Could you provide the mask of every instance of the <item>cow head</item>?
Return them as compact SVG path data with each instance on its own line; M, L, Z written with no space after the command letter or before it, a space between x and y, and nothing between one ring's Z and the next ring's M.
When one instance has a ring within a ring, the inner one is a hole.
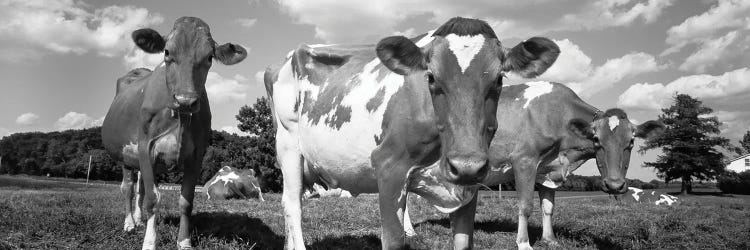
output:
M598 168L603 179L602 186L602 190L608 193L625 193L628 189L625 178L626 173L629 166L630 156L634 143L634 138L637 137L645 139L658 135L663 131L664 125L660 122L652 120L639 125L632 124L628 118L625 112L619 109L610 109L603 113L597 113L592 122L588 122L581 119L574 119L570 121L569 128L574 134L589 141L593 147L596 157Z
M405 81L427 85L432 99L432 103L438 119L437 127L440 134L442 155L440 166L441 171L448 181L458 184L475 184L485 177L488 169L488 148L497 126L495 115L504 73L511 71L529 79L538 76L554 63L559 53L559 47L549 39L534 37L510 49L503 47L493 30L485 21L456 17L439 27L432 35L432 40L421 48L410 40L402 36L387 37L377 44L377 54L383 64L391 70L404 76Z
M173 100L171 108L184 113L193 113L198 111L200 107L198 100L205 92L205 83L208 72L212 64L212 59L215 59L226 65L236 64L244 59L248 53L242 46L229 43L219 45L213 40L208 25L199 18L191 17L182 17L176 20L173 28L169 35L165 38L155 30L146 28L137 30L132 33L132 39L139 48L148 53L164 53L165 81Z

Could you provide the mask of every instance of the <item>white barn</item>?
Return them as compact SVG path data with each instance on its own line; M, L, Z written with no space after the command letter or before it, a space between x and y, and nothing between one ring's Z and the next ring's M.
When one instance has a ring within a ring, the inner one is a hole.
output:
M745 154L733 159L729 161L726 167L726 171L727 170L739 173L745 171L750 170L750 152L749 154Z

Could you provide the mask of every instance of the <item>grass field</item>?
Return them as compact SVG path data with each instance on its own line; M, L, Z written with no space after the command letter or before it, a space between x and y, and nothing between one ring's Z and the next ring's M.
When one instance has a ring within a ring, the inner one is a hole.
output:
M627 203L600 196L583 198L575 196L603 195L599 192L560 192L554 221L555 232L561 249L750 249L750 196L693 195L680 197L681 202L672 207L658 207L651 204ZM122 233L123 209L118 187L114 185L86 185L13 176L0 176L0 249L140 249L143 228L132 234ZM263 195L268 200L263 203L256 200L240 201L207 202L203 193L196 195L195 220L192 241L200 249L283 249L284 230L280 194ZM376 195L365 195L352 199L327 198L303 201L305 239L309 249L379 249L379 220ZM475 249L515 249L516 214L514 192L503 192L503 199L499 199L496 192L482 192L478 205L475 228ZM438 212L423 200L412 197L410 201L412 219L419 236L409 239L410 247L418 249L447 249L451 247L448 215ZM162 191L164 199L158 208L160 213L158 228L160 235L159 248L174 249L179 219L177 209L178 191ZM541 242L537 242L541 235L539 207L537 202L530 225L531 241L536 249L549 249Z

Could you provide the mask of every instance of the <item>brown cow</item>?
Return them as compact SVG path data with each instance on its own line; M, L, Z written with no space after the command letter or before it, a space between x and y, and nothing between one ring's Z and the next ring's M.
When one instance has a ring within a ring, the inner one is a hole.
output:
M210 138L211 116L205 85L207 74L214 58L227 66L244 60L247 54L243 47L229 43L219 46L211 36L209 26L197 17L182 17L177 19L170 34L166 38L153 29L140 29L133 32L131 36L138 47L148 53L164 53L164 61L152 71L145 69L135 69L117 81L117 92L103 123L102 138L105 147L112 157L124 163L121 190L126 199L125 231L133 230L135 225L141 223L139 218L134 218L132 199L134 172L140 170L143 180L138 189L143 205L144 212L148 217L143 249L155 249L157 234L153 209L160 199L155 178L156 173L180 169L184 174L179 205L181 214L178 240L179 248L191 248L189 229L189 219L192 209L195 185L201 169L201 163ZM140 206L136 206L134 210L139 211Z

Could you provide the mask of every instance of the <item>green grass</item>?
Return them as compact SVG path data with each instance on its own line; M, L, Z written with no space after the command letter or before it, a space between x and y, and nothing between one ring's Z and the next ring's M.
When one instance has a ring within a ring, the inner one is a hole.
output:
M672 207L665 207L616 201L605 197L559 199L553 226L561 249L750 249L750 196L725 196L701 195L697 196L680 196L681 203ZM78 183L53 182L44 180L12 176L0 176L0 249L135 249L140 247L144 229L129 234L122 232L123 209L118 187L113 185L88 186ZM194 245L201 249L278 249L283 247L284 233L282 210L279 194L264 195L266 202L237 200L207 203L203 193L196 195L194 227L192 239ZM306 243L310 249L380 249L377 195L364 195L353 199L326 198L304 201L303 225ZM499 200L496 192L482 192L476 218L475 245L476 249L515 249L516 218L515 199L510 191ZM410 197L410 212L418 236L408 240L411 247L419 249L447 249L451 247L449 221L446 215L438 212L423 200ZM163 191L163 199L158 209L160 213L158 228L160 235L159 248L174 249L179 219L177 208L178 191ZM538 249L548 249L539 239L541 234L539 206L535 199L535 211L530 223L531 242ZM560 196L597 195L601 192L560 193Z

